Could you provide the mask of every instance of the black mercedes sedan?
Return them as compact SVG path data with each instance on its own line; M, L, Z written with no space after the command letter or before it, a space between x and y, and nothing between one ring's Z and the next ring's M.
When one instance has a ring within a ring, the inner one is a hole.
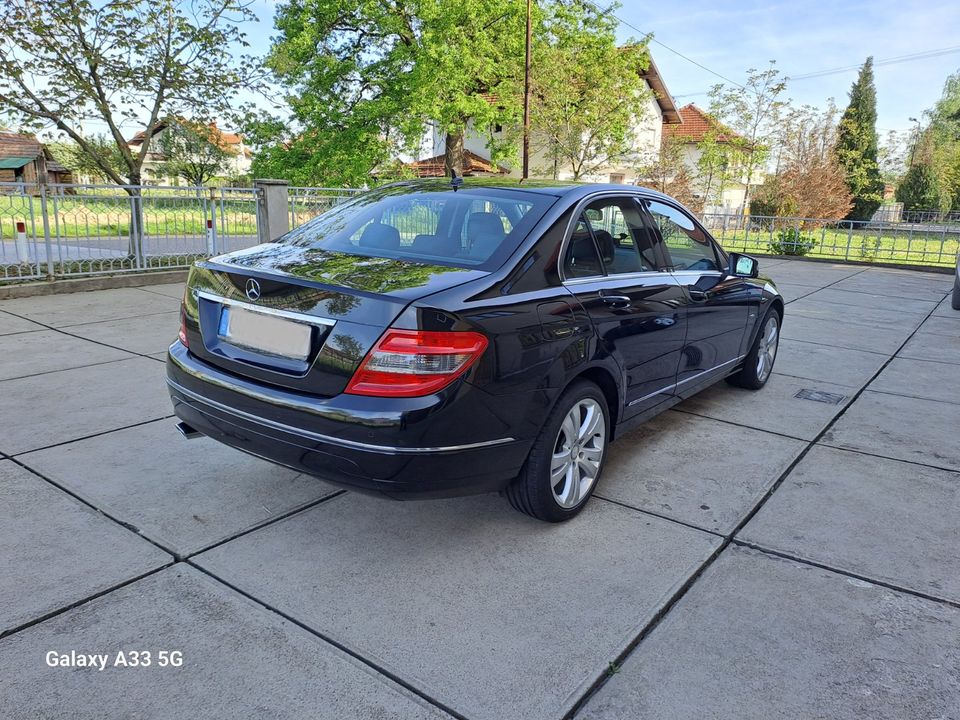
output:
M468 178L462 182L422 181L399 183L357 196L272 242L197 263L190 272L182 310L181 330L168 355L168 384L181 431L188 437L202 434L249 453L341 485L398 498L433 497L503 490L514 508L545 521L564 521L581 511L600 478L610 443L629 429L723 378L747 389L760 389L771 376L785 304L771 282L759 278L756 259L723 251L692 214L670 197L634 186L539 183L512 184Z

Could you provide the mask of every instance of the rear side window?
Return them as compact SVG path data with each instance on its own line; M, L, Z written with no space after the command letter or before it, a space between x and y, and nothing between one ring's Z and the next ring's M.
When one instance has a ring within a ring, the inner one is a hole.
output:
M497 267L511 254L555 201L555 197L536 193L493 188L461 188L457 193L450 190L428 191L412 186L394 186L362 195L329 211L288 234L280 241L306 247L364 255L402 258L469 268L490 269Z
M654 246L648 229L638 209L630 198L604 198L593 202L587 207L585 214L591 228L607 274L621 274L656 270L656 264Z
M565 278L573 278L599 276L603 276L603 267L589 227L585 218L581 214L568 244L564 258L563 269Z

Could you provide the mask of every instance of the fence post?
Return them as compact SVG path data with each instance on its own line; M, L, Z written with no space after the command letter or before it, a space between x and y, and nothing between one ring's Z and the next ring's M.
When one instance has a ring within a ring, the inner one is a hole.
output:
M54 266L52 250L52 245L47 200L47 186L43 184L39 187L40 193L41 212L43 228L47 270L47 275L50 280L54 279Z
M258 179L253 182L257 192L258 211L257 215L258 227L258 242L263 243L272 242L288 232L290 228L290 221L288 211L288 182L284 180L268 179Z

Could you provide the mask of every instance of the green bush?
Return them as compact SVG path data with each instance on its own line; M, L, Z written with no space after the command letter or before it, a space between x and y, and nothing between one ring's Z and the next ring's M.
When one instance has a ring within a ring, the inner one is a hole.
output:
M790 228L782 230L777 233L775 238L768 242L768 247L773 254L781 255L802 256L807 255L818 243L812 235L803 235L799 228Z

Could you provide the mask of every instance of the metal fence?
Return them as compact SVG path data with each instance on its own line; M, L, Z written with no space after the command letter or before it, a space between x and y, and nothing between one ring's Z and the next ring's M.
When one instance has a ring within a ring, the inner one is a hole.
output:
M253 188L225 188L50 184L39 185L0 183L0 281L187 267L196 259L257 244L257 194Z
M186 267L200 258L257 244L261 192L256 188L226 188L0 183L0 282ZM853 222L809 218L751 217L736 214L708 213L702 218L724 248L756 254L803 255L814 258L925 266L953 266L960 250L960 215L931 214L904 213L900 222ZM296 227L362 191L355 189L289 187L286 195L290 227ZM427 218L411 217L394 219L406 241L420 233L429 233Z
M746 216L735 214L704 214L702 221L725 249L755 254L793 255L836 260L909 265L953 267L960 251L960 222L880 222L840 221L817 218Z

